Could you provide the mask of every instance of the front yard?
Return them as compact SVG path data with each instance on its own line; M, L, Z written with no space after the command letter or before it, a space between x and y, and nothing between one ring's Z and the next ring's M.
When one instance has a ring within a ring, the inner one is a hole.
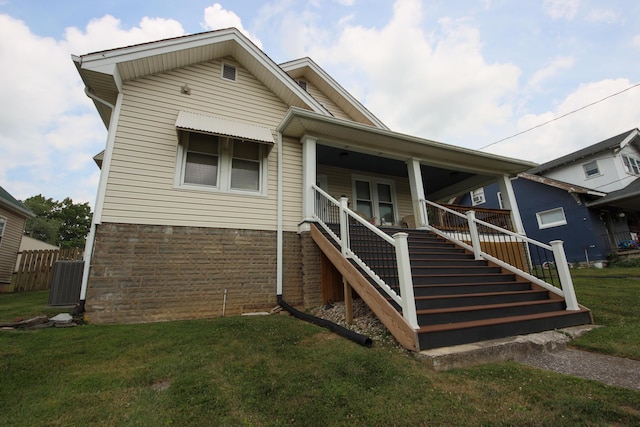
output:
M0 331L0 426L102 425L106 426L189 425L307 425L640 425L640 393L536 369L511 362L443 372L432 371L405 351L377 342L369 349L286 315L273 315L264 317L242 316L204 320L132 325L85 325L63 329L52 328L33 331ZM606 326L587 334L575 343L582 348L640 359L640 299L640 268L613 270L573 270L579 301L593 310L596 323ZM0 295L0 322L49 311L46 293Z

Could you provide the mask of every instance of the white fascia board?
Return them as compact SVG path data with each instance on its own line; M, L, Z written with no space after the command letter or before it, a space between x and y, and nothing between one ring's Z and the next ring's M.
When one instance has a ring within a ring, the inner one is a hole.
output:
M292 70L305 67L309 68L322 79L326 81L336 92L350 103L362 114L369 119L377 126L383 129L390 130L387 126L374 115L327 73L310 58L306 57L291 61L281 64L281 68L285 71Z
M634 129L623 141L622 140L619 146L619 150L617 150L617 151L621 150L633 140L639 133L638 129Z

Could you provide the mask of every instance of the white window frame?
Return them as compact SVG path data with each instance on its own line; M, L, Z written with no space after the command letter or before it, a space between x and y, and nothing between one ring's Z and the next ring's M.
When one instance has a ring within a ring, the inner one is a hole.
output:
M357 211L357 204L356 181L368 182L371 196L372 210L372 214L375 219L375 225L382 225L379 210L379 200L377 186L378 184L389 185L391 193L391 201L393 208L394 224L399 223L397 195L395 185L395 181L387 179L372 176L352 174L352 206L353 210ZM387 226L392 224L383 224Z
M625 171L628 174L636 176L640 176L640 159L634 156L630 155L623 155L622 158Z
M232 138L218 135L206 134L218 138L219 144L218 159L217 182L217 186L189 183L184 181L189 143L189 137L192 132L182 131L176 158L176 172L174 180L174 187L182 189L229 193L236 194L267 196L267 188L268 154L266 145L255 141L237 138ZM241 142L257 144L259 151L259 159L256 161L259 165L258 180L258 190L252 190L235 188L231 188L231 179L233 155L233 146L235 142Z
M504 209L504 204L501 191L496 193L498 194L496 194L499 206L500 209Z
M596 177L601 175L597 160L594 160L587 163L583 164L583 170L586 178L588 179ZM595 170L595 173L589 173L590 169L591 171ZM592 164L595 167L591 167Z
M550 209L545 211L537 212L536 217L538 223L539 229L544 229L556 227L568 224L567 223L566 218L563 207L557 207L559 208ZM543 216L550 213L554 213L558 212L562 213L562 220L560 220L548 223L543 223Z
M0 216L0 246L2 243L4 234L7 227L8 221L8 220L6 217L2 216Z
M486 203L486 200L484 192L484 187L482 187L477 189L470 192L470 194L472 206L475 206Z

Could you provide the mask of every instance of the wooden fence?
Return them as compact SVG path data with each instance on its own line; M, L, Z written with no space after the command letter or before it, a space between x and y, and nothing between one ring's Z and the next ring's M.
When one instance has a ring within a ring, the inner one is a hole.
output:
M13 292L19 292L49 289L53 268L56 261L71 261L83 259L83 249L77 248L69 248L71 249L49 250L34 250L18 252L18 260L13 282Z

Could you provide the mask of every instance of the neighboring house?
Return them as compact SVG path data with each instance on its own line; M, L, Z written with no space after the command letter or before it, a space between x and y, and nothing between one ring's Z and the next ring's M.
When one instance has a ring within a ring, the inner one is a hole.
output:
M9 291L19 248L26 220L35 215L19 201L9 194L4 188L0 187L0 292L5 292Z
M19 248L19 253L15 265L15 270L17 271L22 257L21 254L24 251L50 250L59 250L59 247L30 237L25 235L22 235Z
M545 242L558 239L563 240L568 262L604 261L612 252L640 248L640 173L640 134L637 128L624 133L538 166L520 174L512 183L526 234L533 239ZM472 191L460 200L460 204L491 208L501 208L500 192L497 185L493 184Z
M81 298L89 320L96 322L138 322L207 317L273 309L281 296L292 305L309 307L323 303L322 274L323 258L309 231L317 207L316 184L335 198L348 197L350 206L377 225L426 224L424 199L443 201L498 180L508 193L512 193L510 177L533 167L533 163L493 155L393 132L308 57L278 65L236 29L226 29L72 57L87 90L108 130L105 150L94 158L102 170L91 231L87 241ZM508 206L516 206L515 200L506 198Z

